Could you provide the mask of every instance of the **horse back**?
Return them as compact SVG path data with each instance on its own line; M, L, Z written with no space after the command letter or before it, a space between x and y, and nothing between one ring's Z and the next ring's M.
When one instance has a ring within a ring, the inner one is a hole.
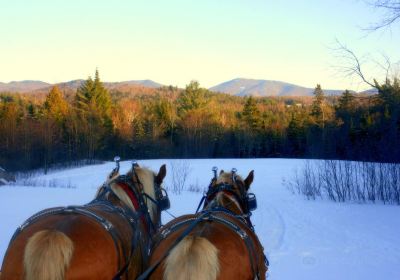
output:
M264 262L263 248L258 238L252 229L243 222L234 217L225 213L220 212L212 214L227 221L238 227L241 231L245 232L251 241L253 248L249 250L249 246L237 232L224 224L211 219L200 222L188 235L190 237L203 238L208 240L216 249L218 253L219 273L217 279L250 279L248 275L253 275L252 269L251 258L257 262L254 264L257 269L261 279L265 279L265 276L267 268ZM195 215L185 215L173 220L162 228L156 236L154 249L150 261L150 265L156 262L169 250L172 252L171 247L175 240L181 236L182 234L199 215ZM150 279L162 279L164 275L165 259L158 267L152 275ZM187 248L185 252L191 252Z
M142 271L144 264L141 256L141 252L147 244L148 240L143 226L139 222L137 228L132 228L128 222L122 217L114 212L108 211L101 207L87 206L86 208L92 212L108 221L111 224L115 237L100 223L94 219L78 213L70 212L48 215L38 218L28 225L20 232L16 236L9 245L3 262L1 279L25 279L24 262L24 256L26 247L30 239L39 233L45 231L62 233L73 243L73 252L68 266L65 271L65 279L112 279L121 266L125 265L131 250L126 244L131 244L136 231L140 231L142 238L135 248L133 255L132 261L138 264L134 266L130 266L129 274L136 275ZM52 260L48 260L48 265L52 265ZM52 244L52 246L57 246L57 244Z

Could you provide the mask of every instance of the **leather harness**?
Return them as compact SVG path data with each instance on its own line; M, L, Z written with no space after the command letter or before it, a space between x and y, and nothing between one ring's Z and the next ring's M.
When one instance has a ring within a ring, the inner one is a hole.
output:
M179 222L173 225L169 228L164 229L160 232L161 238L166 238L170 234L179 229L183 226L187 225L193 222L199 223L205 221L214 221L227 227L239 236L244 242L246 246L249 253L250 261L251 266L253 274L258 276L259 278L257 266L258 262L258 256L255 251L255 247L253 241L247 233L242 227L248 228L253 231L253 228L248 225L246 220L240 215L236 215L230 211L225 208L219 207L217 208L213 208L206 210L204 210L198 213L199 216L195 218L190 218ZM226 215L240 222L242 228L236 224L229 219L225 218L224 215Z
M106 194L110 194L118 198L111 188L110 184L103 184L98 195L94 200L87 204L82 206L73 206L49 208L41 211L28 218L22 225L17 228L12 237L10 243L16 238L21 231L39 219L47 216L72 213L82 215L93 220L103 227L111 236L117 252L118 258L118 264L119 270L112 280L118 280L127 270L134 251L141 237L141 232L138 228L138 221L142 221L150 237L155 233L156 227L151 220L147 206L143 198L144 191L136 188L125 175L121 175L116 179L112 181L121 186L131 199L136 211L134 211L123 204L119 205L115 205L106 199ZM119 232L111 221L98 214L95 210L111 213L115 213L127 221L132 229L133 235L131 241L129 254L123 245L122 238ZM142 251L142 257L146 261L150 248L151 242L149 242L149 247ZM140 181L138 179L138 185L141 185ZM121 254L123 256L123 260L120 259ZM126 263L122 266L123 261Z
M159 242L166 238L171 234L184 226L187 226L185 230L179 235L173 243L157 262L150 267L135 280L145 280L152 274L177 244L190 234L193 229L201 222L208 221L213 221L221 224L227 227L237 234L244 242L249 254L251 268L255 279L260 279L260 275L258 267L259 261L259 257L255 250L255 245L253 240L243 228L247 228L254 232L254 228L250 220L250 212L243 215L238 215L223 207L215 207L197 212L203 203L205 208L213 195L214 197L217 192L224 191L228 191L233 194L241 204L245 201L233 191L233 186L226 184L222 184L216 188L210 190L204 195L200 202L195 215L197 216L185 219L161 230L157 235L157 239ZM239 226L226 217L227 216L234 219L239 222L241 226ZM264 261L267 267L269 265L269 261L264 254ZM155 243L153 248L159 244Z

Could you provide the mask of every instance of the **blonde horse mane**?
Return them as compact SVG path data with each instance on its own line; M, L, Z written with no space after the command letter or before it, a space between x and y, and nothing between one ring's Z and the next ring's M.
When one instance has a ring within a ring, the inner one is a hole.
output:
M227 197L227 196L222 193L218 193L215 198L208 206L210 208L215 206L216 204L224 207L227 205L234 204L239 211L243 212L243 208L242 207L236 199L232 199ZM215 185L217 185L223 183L232 185L236 185L234 181L233 182L232 173L230 172L221 172L214 184ZM241 176L237 175L235 177L237 181L241 181L243 184L244 182Z
M234 185L234 183L232 179L232 173L230 172L222 172L218 177L215 183L216 185L221 183L225 183ZM237 175L235 176L236 180L240 180L240 181L244 182L241 176Z
M134 171L137 175L140 181L143 185L143 189L146 194L155 199L154 180L155 175L154 172L147 168L141 167L136 167ZM115 178L110 181L111 188L121 201L133 210L135 211L134 205L133 205L131 200L124 190L116 182L115 184ZM156 217L156 213L157 209L153 202L145 198L145 201L150 212L150 215L153 221ZM127 173L128 178L132 178L134 172L130 171Z

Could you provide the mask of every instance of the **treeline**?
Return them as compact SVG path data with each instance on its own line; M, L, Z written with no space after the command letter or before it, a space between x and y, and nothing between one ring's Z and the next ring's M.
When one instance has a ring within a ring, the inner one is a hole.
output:
M283 157L348 159L387 162L400 162L400 88L398 79L380 84L376 83L377 95L361 96L346 91L339 97L327 97L319 85L315 88L314 97L284 98L272 98L238 97L209 91L200 87L198 82L192 81L184 90L173 87L162 87L154 93L132 94L115 91L110 92L105 88L96 70L94 79L88 78L74 94L64 94L55 86L43 100L34 95L0 94L0 166L13 170L21 170L42 167L46 169L54 164L75 162L82 160L109 159L117 154L125 158L158 158Z

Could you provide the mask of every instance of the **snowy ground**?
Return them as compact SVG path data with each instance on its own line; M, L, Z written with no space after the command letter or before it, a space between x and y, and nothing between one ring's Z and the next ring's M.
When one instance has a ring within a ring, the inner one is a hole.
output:
M258 207L252 218L258 235L265 248L266 253L270 261L269 279L355 279L383 279L388 280L400 279L400 207L383 205L338 204L327 201L307 201L302 197L291 194L283 184L283 176L287 179L293 174L293 170L304 163L300 160L276 159L229 159L219 160L188 160L191 170L188 178L187 185L206 187L212 176L211 168L216 165L221 169L229 170L233 167L238 168L238 173L245 177L251 169L255 169L255 180L251 189L258 197ZM37 187L16 186L0 186L0 261L1 263L10 238L16 227L32 214L47 207L84 204L92 199L98 186L102 183L113 167L113 163L97 165L55 172L47 175L34 176ZM171 212L176 215L194 212L202 194L185 191L180 195L170 194L172 207ZM150 160L138 162L157 171L162 163L167 163L167 172L171 170L172 160ZM165 181L165 186L171 186L172 179L170 171ZM131 163L123 162L121 172L127 171ZM163 215L164 222L171 218L167 215ZM54 184L65 188L53 188Z

